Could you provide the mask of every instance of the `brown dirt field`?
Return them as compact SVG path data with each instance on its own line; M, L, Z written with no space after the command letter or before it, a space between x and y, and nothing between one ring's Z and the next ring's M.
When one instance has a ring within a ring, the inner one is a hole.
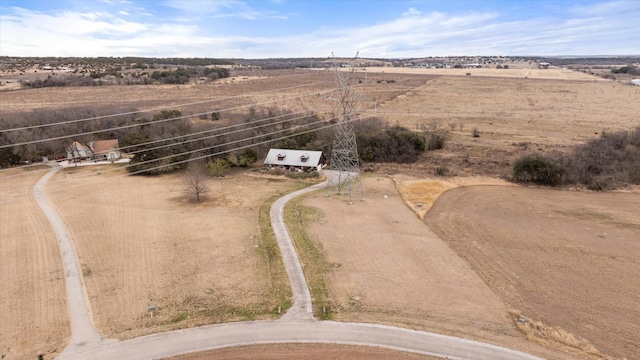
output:
M441 240L405 205L392 180L384 177L366 177L363 182L365 201L350 205L344 196L325 197L323 193L316 193L305 198L303 205L320 209L323 215L309 229L309 235L319 243L328 263L332 265L325 279L335 319L340 321L373 322L431 331L485 341L547 357L560 358L567 356L528 342L516 329L505 305L465 261L454 252Z
M640 195L629 193L600 193L552 190L537 188L490 186L459 187L446 192L440 197L426 217L426 222L484 281L509 307L521 311L524 316L551 326L558 326L572 334L586 339L606 355L635 359L640 352L640 281Z
M381 348L358 346L342 345L320 344L274 344L272 345L261 345L227 348L199 353L196 353L173 357L168 359L175 360L202 360L209 359L232 360L295 360L299 359L314 360L339 360L344 359L363 360L367 359L378 360L400 360L404 359L435 360L440 358L424 355L397 351Z
M257 252L261 235L258 219L259 206L269 197L299 187L295 182L251 177L240 174L211 180L211 192L208 199L200 204L187 202L183 194L182 180L179 174L156 177L121 176L125 170L109 171L111 165L70 168L60 172L50 180L48 193L64 221L75 243L97 330L105 337L125 339L149 333L213 323L276 317L274 311L278 306L269 295L271 278ZM158 309L151 318L147 311L152 304Z
M3 359L35 359L39 352L50 354L61 352L71 337L63 269L56 237L46 218L33 198L32 194L33 186L47 172L14 169L0 171L0 354Z
M497 69L493 68L481 68L459 69L450 68L448 69L429 69L411 68L391 67L387 68L375 67L366 68L366 71L373 73L384 72L384 73L407 74L435 75L450 76L467 76L466 73L471 73L471 77L489 77L512 78L544 79L561 80L603 81L610 81L600 77L573 70L556 68L552 69L543 69L523 67L506 69Z

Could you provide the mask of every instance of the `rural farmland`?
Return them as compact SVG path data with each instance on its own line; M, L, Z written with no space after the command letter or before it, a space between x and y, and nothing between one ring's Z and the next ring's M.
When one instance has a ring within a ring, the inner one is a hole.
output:
M285 218L311 291L316 317L341 322L373 323L455 336L512 349L545 358L569 359L634 358L640 351L639 324L640 190L637 183L615 183L598 193L576 183L554 188L510 182L512 165L519 157L533 153L569 155L573 148L608 133L638 129L640 88L565 69L471 69L368 68L357 88L366 100L358 111L364 116L426 136L437 131L447 137L442 148L421 152L414 162L363 162L361 175L365 201L349 204L345 196L314 192L291 201L285 209ZM129 176L124 163L69 167L56 173L45 186L46 195L62 219L74 243L94 327L104 339L126 340L156 333L213 324L279 319L291 305L291 289L267 219L270 206L278 197L321 181L322 177L298 180L261 167L261 159L246 167L233 167L221 177L211 177L204 202L194 202L184 196L182 170L150 176ZM0 92L1 112L8 120L50 113L72 115L96 108L96 113L137 111L150 116L162 109L180 109L188 124L229 126L271 109L310 113L329 123L333 110L324 92L335 86L330 70L233 71L228 79L180 85L128 85L26 89ZM0 174L0 268L5 289L0 296L0 324L0 346L6 359L56 358L71 339L63 271L54 233L32 198L33 185L49 170L48 166L3 168ZM279 359L321 351L361 358L426 358L380 348L283 344L242 348L239 356L232 348L182 356L177 360L216 356L232 359L270 354ZM538 323L562 334L561 338L523 328L522 323ZM220 111L218 121L194 115ZM332 139L321 131L316 144Z

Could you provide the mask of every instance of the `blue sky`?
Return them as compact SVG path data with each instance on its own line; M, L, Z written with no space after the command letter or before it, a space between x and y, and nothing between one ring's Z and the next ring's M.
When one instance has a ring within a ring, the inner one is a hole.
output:
M378 0L266 0L260 1L216 0L0 0L0 56L112 56L244 58L303 57L353 56L357 50L364 58L400 58L457 55L640 55L640 0L609 1L545 0L511 1L489 0L482 1Z

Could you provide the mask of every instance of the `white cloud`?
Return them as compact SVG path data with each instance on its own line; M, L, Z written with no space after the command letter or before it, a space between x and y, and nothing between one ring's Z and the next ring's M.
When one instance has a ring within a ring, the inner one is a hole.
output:
M640 12L625 2L611 2L585 7L567 8L563 16L543 16L513 21L507 14L495 12L424 12L411 8L397 18L379 24L349 28L321 28L286 36L262 37L259 32L254 36L221 35L220 29L212 30L211 26L203 27L190 15L194 13L207 14L207 20L218 15L247 19L256 19L267 14L255 11L244 2L232 0L204 1L166 1L164 5L184 8L178 16L164 17L147 9L127 5L123 7L110 0L112 11L68 11L45 13L18 8L12 8L0 15L2 30L0 34L0 55L45 56L164 56L191 57L304 57L327 56L332 52L339 56L352 56L358 49L363 57L409 57L447 55L479 55L502 54L523 55L596 54L640 54L640 41L637 22ZM615 11L625 5L623 13Z
M412 7L411 7L409 10L401 15L405 16L417 16L421 14L422 13L418 10Z
M276 18L283 19L287 17L274 11L258 11L253 8L243 1L235 0L192 0L188 1L178 0L166 0L163 4L168 7L174 8L182 13L195 17L200 17L204 16L216 18L236 18L248 20L254 20L264 18Z

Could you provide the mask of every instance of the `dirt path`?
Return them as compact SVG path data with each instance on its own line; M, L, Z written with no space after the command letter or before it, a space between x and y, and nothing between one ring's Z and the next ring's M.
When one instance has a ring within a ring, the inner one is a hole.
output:
M286 195L277 200L273 205L270 213L272 226L279 245L281 254L291 283L293 295L293 304L282 319L284 320L315 320L312 311L312 305L310 292L299 260L292 241L286 227L283 214L285 204L293 198L322 188L326 185L326 181Z
M56 166L40 179L34 188L33 193L35 199L50 223L55 232L60 250L65 276L68 303L71 320L72 336L70 344L63 353L63 355L76 353L87 347L94 347L100 345L103 340L94 328L91 317L90 306L86 297L82 280L80 268L77 259L75 248L63 221L48 200L44 192L44 187L48 180L62 168L58 166Z

